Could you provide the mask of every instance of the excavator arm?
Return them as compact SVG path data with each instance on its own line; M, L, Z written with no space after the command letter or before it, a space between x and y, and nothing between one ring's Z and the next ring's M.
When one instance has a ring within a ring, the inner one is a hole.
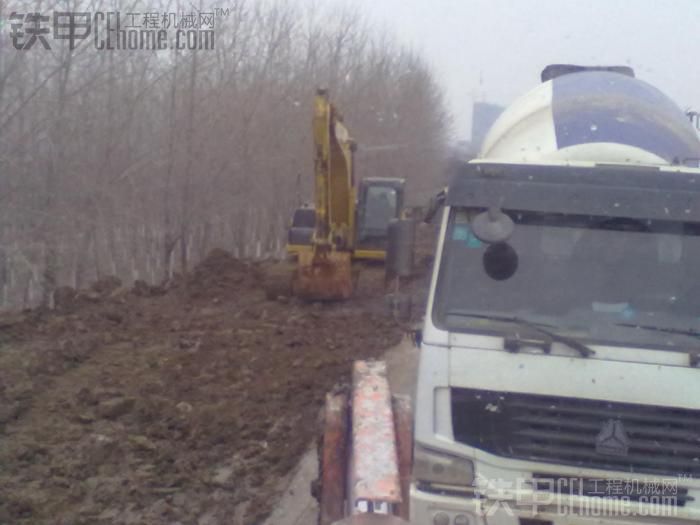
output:
M355 195L352 158L355 145L342 121L342 116L329 101L327 91L319 89L315 98L313 122L315 187L315 209L316 219L310 249L299 253L297 270L293 285L294 294L309 300L345 300L352 294L352 271L351 264L355 235Z
M329 101L327 91L319 88L314 103L313 133L315 152L314 166L315 176L315 198L316 226L313 241L316 246L330 246L336 250L352 250L354 241L355 197L353 170L353 153L356 145L351 138L339 112Z

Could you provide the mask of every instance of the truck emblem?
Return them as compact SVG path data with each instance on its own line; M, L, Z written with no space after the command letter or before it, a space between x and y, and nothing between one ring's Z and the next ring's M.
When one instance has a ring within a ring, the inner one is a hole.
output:
M596 438L596 452L601 455L618 456L627 456L629 447L629 438L624 428L622 421L618 420L608 419L602 429Z

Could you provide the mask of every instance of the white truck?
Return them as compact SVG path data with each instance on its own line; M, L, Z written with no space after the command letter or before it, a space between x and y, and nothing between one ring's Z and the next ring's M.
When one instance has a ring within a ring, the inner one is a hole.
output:
M635 78L629 69L550 66L543 73L543 83L505 110L487 135L480 158L465 165L448 187L422 340L415 407L415 443L410 501L411 523L439 525L563 525L700 524L700 179L700 142L683 112L655 88Z
M321 525L344 519L343 523L397 523L398 517L415 525L700 525L700 142L684 113L657 89L637 79L629 68L589 68L552 65L543 71L543 83L509 107L492 126L479 158L463 165L444 193L444 209L421 341L413 416L405 401L391 403L381 366L356 364L352 395L328 397L321 466Z

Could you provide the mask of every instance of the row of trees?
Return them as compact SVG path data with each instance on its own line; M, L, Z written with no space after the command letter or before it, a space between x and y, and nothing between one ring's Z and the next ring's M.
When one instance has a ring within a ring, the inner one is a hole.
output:
M233 0L216 13L213 50L97 50L92 35L71 48L69 41L46 35L50 50L35 42L31 49L16 50L5 22L0 41L0 307L13 308L49 302L57 285L83 286L105 274L156 282L188 269L212 247L223 247L242 257L278 256L282 251L286 225L293 207L311 199L312 154L310 124L314 87L327 86L358 143L357 176L405 176L414 195L438 185L449 122L439 89L429 69L417 53L396 44L385 32L375 30L350 5L310 4L298 8L284 2ZM13 2L11 11L22 14L37 12L54 18L56 12L119 12L137 22L147 13L180 14L194 11L192 4L154 3L122 5L118 2L67 0L54 4ZM11 23L9 8L0 3L0 16ZM200 4L199 11L215 12Z

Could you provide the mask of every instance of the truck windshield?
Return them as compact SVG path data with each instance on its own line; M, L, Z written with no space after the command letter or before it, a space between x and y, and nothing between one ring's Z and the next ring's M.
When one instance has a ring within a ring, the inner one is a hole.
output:
M451 211L437 288L433 317L437 326L456 331L500 332L514 329L513 324L498 322L498 317L509 316L548 326L560 333L602 343L635 343L688 348L700 344L700 283L697 278L700 267L700 224L663 221L642 221L624 218L539 213L504 210L515 222L514 233L505 244L485 244L475 237L470 226L471 219L482 210L456 208Z

